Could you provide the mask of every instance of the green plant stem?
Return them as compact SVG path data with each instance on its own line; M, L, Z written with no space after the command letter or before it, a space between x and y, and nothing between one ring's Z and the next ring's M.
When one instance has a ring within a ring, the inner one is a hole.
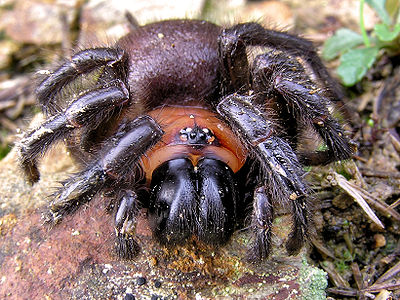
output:
M395 24L400 24L400 8L398 8L397 11L397 17L395 19Z
M364 42L364 43L366 47L370 47L371 46L370 41L367 34L364 23L364 6L365 0L360 0L360 18L359 22L360 24L360 28Z

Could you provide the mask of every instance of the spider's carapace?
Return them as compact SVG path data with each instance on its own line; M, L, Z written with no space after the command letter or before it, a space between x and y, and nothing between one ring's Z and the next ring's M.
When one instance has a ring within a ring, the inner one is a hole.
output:
M227 125L213 112L208 109L194 106L167 106L150 111L148 114L160 124L165 133L161 140L142 157L141 163L146 174L147 179L151 181L151 176L155 168L169 160L186 157L196 166L198 161L205 157L215 159L223 162L235 173L244 165L247 155L246 149L237 137Z

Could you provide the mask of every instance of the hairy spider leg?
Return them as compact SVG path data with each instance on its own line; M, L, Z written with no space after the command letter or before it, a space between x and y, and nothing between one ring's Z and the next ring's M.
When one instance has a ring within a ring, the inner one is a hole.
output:
M72 104L63 111L51 117L37 128L31 131L19 142L20 156L20 164L28 180L32 183L39 181L40 174L37 165L38 157L43 155L49 148L56 141L64 138L74 130L83 127L87 130L92 130L98 127L98 125L108 117L113 110L124 105L129 99L129 93L122 81L116 81L117 85L90 91L76 99Z
M304 152L299 154L301 162L308 165L328 163L333 161L350 158L353 150L341 127L335 118L333 118L328 108L333 105L332 101L340 100L341 94L337 84L329 74L314 49L311 42L289 34L267 30L257 23L246 23L237 25L223 31L219 37L219 51L221 59L222 71L225 85L230 86L224 93L238 91L242 94L251 90L260 96L253 99L254 102L262 105L265 99L272 99L277 96L282 96L291 110L289 114L296 125L286 131L295 141L298 131L297 120L304 123L310 123L322 137L328 149L324 151L312 152ZM333 86L332 90L327 89Z
M139 208L138 205L138 197L136 193L132 190L127 189L120 192L119 199L119 204L116 210L114 219L115 223L116 236L115 249L118 256L122 258L130 260L136 256L140 249L139 245L133 237L135 230Z
M126 184L133 181L131 177L135 172L135 168L138 168L138 161L145 152L161 139L164 132L156 122L149 116L143 116L124 124L114 138L110 139L100 154L100 159L90 162L85 170L74 175L64 182L62 187L55 193L54 198L50 205L50 210L46 218L46 223L53 224L58 223L64 216L74 212L83 204L88 202L101 190L105 187L112 187L117 190L126 186ZM119 206L115 213L115 221L117 241L116 249L121 257L131 258L137 250L136 242L132 238L132 230L136 217L137 198L136 194L133 190L129 190L126 194L121 196Z
M125 81L127 71L126 68L127 56L123 50L112 48L94 48L83 50L75 54L72 58L46 77L39 85L36 90L37 99L41 105L44 112L52 114L57 112L56 100L55 97L67 84L75 80L80 75L88 73L102 66L109 66L115 73L114 77Z
M265 197L270 197L273 204L291 205L293 214L293 228L286 245L287 251L291 254L296 254L304 243L304 240L308 233L308 221L307 197L309 194L309 189L302 179L304 173L294 151L286 141L276 136L274 132L274 124L265 118L262 110L254 105L252 99L255 96L246 96L234 94L225 97L217 106L217 110L220 114L238 135L246 146L251 150L261 165L263 181L258 187L265 187L264 192L269 194ZM262 229L254 228L256 241L253 247L254 253L258 258L263 259L268 256L270 248L270 234L263 234ZM267 224L271 221L269 219L272 212L266 211L271 207L266 204L264 212L258 213L257 210L253 211L253 218L260 217L259 224ZM258 192L263 191L258 188Z
M271 251L272 231L272 225L274 217L273 211L273 207L269 196L267 191L264 186L259 186L261 187L256 188L254 192L253 210L252 219L251 225L255 239L254 238L253 253L250 255L258 258L266 258Z
M305 152L299 153L299 158L303 164L321 164L339 160L348 159L352 153L352 148L339 123L330 113L329 107L333 105L331 101L320 92L319 87L314 84L304 69L303 65L296 60L291 60L285 53L279 53L270 52L259 55L254 59L252 72L253 78L253 86L255 94L260 94L264 93L267 97L272 97L278 93L286 101L288 112L293 118L304 125L311 125L322 138L327 147L327 150L312 152Z
M323 83L325 87L330 89L326 91L334 100L339 101L344 97L343 93L339 85L330 75L316 52L312 42L294 35L284 32L265 29L258 23L251 22L247 23L239 24L223 30L219 37L219 50L222 61L223 71L225 78L231 78L233 84L233 90L227 92L237 91L242 88L246 83L249 84L248 80L244 75L243 70L246 70L247 47L252 46L258 46L271 48L279 51L283 51L294 57L301 57L304 61L308 63L316 77Z

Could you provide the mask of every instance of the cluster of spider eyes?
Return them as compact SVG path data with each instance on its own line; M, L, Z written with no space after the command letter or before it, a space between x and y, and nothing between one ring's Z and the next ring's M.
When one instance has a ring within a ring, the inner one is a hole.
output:
M208 144L212 144L212 143L215 139L215 137L213 133L210 129L206 128L202 128L201 130L194 130L194 129L190 127L186 127L182 129L181 129L179 133L180 135L180 140L184 142L189 141L189 142L194 141L201 140L199 141L204 141Z

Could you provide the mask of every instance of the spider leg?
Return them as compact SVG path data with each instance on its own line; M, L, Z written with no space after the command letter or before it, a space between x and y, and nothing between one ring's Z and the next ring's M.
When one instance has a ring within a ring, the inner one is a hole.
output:
M277 94L281 95L286 102L288 113L305 125L311 125L322 138L327 147L327 150L314 153L303 152L298 154L303 164L320 164L349 158L352 153L352 148L339 123L330 113L329 108L333 105L329 98L325 96L320 92L320 88L313 82L301 63L296 60L292 60L286 55L288 54L269 52L264 54L259 55L254 59L252 72L253 78L253 87L256 94L272 97Z
M250 23L239 24L227 29L223 30L219 37L219 50L225 79L229 78L233 89L226 92L238 91L249 83L245 73L249 74L248 66L251 61L252 50L256 54L261 49L256 48L264 48L263 52L265 52L265 48L285 52L292 56L300 57L305 62L306 62L320 82L322 82L325 87L333 87L327 91L329 96L337 100L343 99L343 94L339 85L330 75L324 66L315 49L312 43L305 39L283 32L265 29L259 23L249 22Z
M115 248L117 253L119 257L126 259L131 259L135 257L139 250L139 246L133 237L135 230L136 220L138 212L138 199L137 195L134 191L130 190L125 190L121 192L119 204L114 216L116 235L116 239Z
M81 96L63 111L51 117L37 128L29 132L19 143L20 163L29 181L33 183L38 181L40 175L37 166L38 157L44 154L47 149L56 141L66 137L70 133L77 128L85 127L85 130L94 129L116 108L124 105L129 99L129 92L121 81L117 81L118 85L104 88L100 88L89 92Z
M105 186L112 186L117 188L121 185L132 180L131 175L137 166L137 162L140 157L162 137L163 132L159 125L149 116L144 116L136 119L125 124L120 130L115 137L110 140L110 144L104 146L104 151L100 154L101 158L88 164L87 168L81 172L73 176L63 183L63 187L54 195L54 199L50 205L50 212L47 217L47 223L58 223L64 216L73 212L83 204L88 202ZM116 223L119 224L120 217ZM119 177L123 179L118 181Z
M285 110L288 120L286 125L287 134L296 140L298 132L297 120L306 125L312 125L323 139L327 147L325 151L299 153L300 162L308 165L328 163L333 161L350 158L353 148L345 136L339 123L331 114L329 109L333 107L333 102L341 99L342 95L337 84L329 74L318 56L310 41L282 32L267 30L257 23L246 23L237 25L223 31L219 37L219 54L221 58L223 85L228 86L223 92L227 94L234 92L244 94L250 90L259 96L252 99L254 103L271 107L279 103L279 110Z
M274 218L273 211L273 207L270 199L268 196L264 186L261 186L256 189L254 193L253 212L252 221L251 226L252 226L255 239L253 247L253 251L252 256L261 259L267 258L271 250L271 237L272 231L271 231L273 219Z
M286 246L289 253L294 254L298 252L303 244L305 238L308 234L308 214L306 197L309 195L309 189L303 180L304 173L300 164L297 159L296 155L288 143L274 134L274 126L272 122L265 119L262 111L252 104L252 96L245 96L234 94L226 97L218 104L217 109L219 113L229 124L255 156L261 165L263 178L265 178L263 185L265 189L258 189L256 194L255 205L267 205L267 199L260 197L259 193L264 192L266 193L265 197L270 197L273 204L278 203L291 206L293 215L293 228ZM257 236L263 232L256 228L256 240L255 247L263 246L263 250L255 249L255 254L259 254L260 258L264 258L268 255L269 249L269 240L270 236L268 234L263 237ZM262 224L267 225L270 221L270 214L265 207L261 212L258 208L253 211L254 219L261 218L257 221Z
M83 74L88 73L101 66L107 66L112 68L116 72L115 77L123 80L126 76L126 72L125 67L127 59L127 56L123 50L110 48L95 48L91 49L87 49L79 52L72 57L71 60L66 62L42 81L39 85L36 90L37 97L39 102L42 106L43 111L54 113L54 98L64 86L73 81L80 75Z

